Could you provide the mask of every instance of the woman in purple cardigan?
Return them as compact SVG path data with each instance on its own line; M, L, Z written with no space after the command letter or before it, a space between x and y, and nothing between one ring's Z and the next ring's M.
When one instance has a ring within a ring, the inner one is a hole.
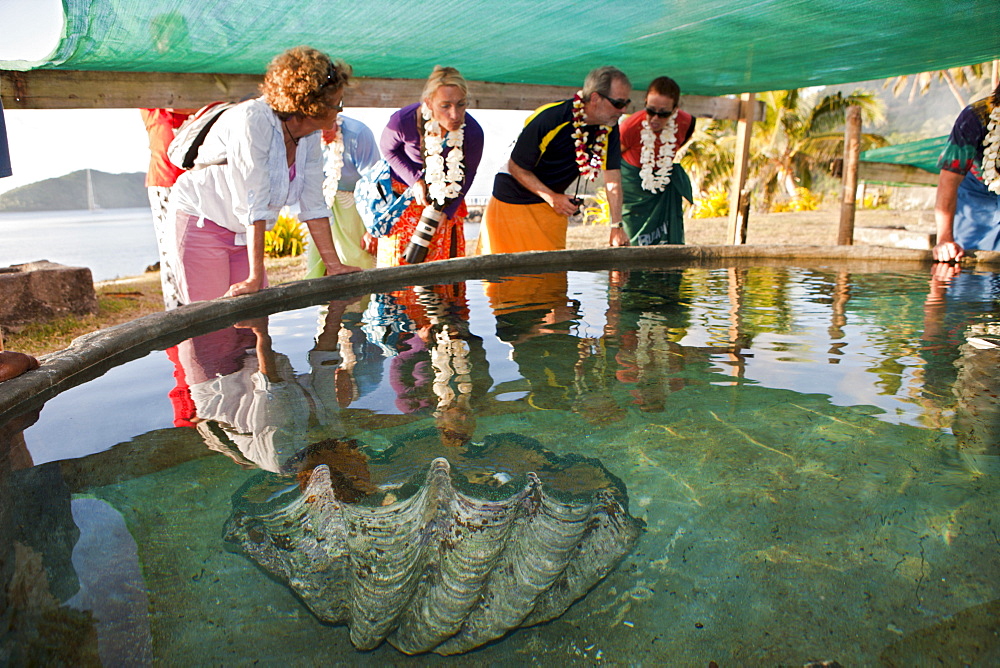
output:
M410 186L414 199L393 227L390 234L378 239L377 266L396 266L405 263L404 252L426 207L432 204L442 207L445 216L438 225L430 241L425 261L465 256L464 219L467 214L464 198L473 181L482 156L484 136L481 126L467 112L467 83L455 68L436 66L425 85L421 102L404 107L393 114L381 136L380 148L390 168L394 191L401 193Z

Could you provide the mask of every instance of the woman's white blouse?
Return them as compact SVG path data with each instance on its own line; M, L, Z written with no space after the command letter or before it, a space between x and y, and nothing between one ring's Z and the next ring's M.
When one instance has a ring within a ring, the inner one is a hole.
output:
M295 162L296 178L291 180L285 152L282 122L262 97L239 104L224 113L213 127L199 151L194 168L181 174L171 191L169 199L171 208L199 217L199 226L205 218L237 234L236 244L245 244L246 229L256 221L264 221L266 228L271 230L283 206L298 204L300 221L329 217L329 212L322 193L323 167L320 131L301 137L297 148Z

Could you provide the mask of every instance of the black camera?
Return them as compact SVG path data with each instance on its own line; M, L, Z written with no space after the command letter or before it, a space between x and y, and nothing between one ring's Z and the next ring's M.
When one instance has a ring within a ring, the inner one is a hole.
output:
M415 228L409 243L404 252L404 259L407 264L415 264L423 262L427 255L429 245L435 234L440 223L445 217L442 209L439 205L433 204L425 207L420 219Z

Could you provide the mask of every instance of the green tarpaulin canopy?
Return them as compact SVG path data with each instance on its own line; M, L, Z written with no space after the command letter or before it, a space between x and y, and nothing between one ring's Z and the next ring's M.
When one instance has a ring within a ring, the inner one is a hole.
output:
M943 150L948 136L933 138L873 149L860 153L860 160L867 162L884 163L913 166L935 174L940 173L936 163Z
M64 0L67 19L66 33L52 57L42 62L0 62L0 70L45 69L260 74L272 55L290 46L306 43L350 62L360 77L423 79L435 64L456 65L469 80L577 86L594 66L612 64L626 71L639 87L663 73L674 77L688 94L715 95L857 81L983 62L1000 56L1000 0L905 1L769 0L738 2L731 0L622 0L596 2L583 0L435 0L407 2L383 0Z

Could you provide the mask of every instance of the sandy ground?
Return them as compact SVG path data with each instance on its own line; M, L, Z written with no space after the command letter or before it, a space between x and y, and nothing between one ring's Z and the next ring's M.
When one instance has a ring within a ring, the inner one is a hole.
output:
M747 244L754 245L835 245L839 226L840 209L826 209L814 211L765 214L751 213L748 222ZM855 217L855 227L898 227L917 232L930 233L934 231L933 211L858 210ZM685 225L686 243L692 245L724 245L728 221L725 217L704 219L687 220ZM580 225L569 228L568 247L573 248L601 247L607 240L607 228Z

